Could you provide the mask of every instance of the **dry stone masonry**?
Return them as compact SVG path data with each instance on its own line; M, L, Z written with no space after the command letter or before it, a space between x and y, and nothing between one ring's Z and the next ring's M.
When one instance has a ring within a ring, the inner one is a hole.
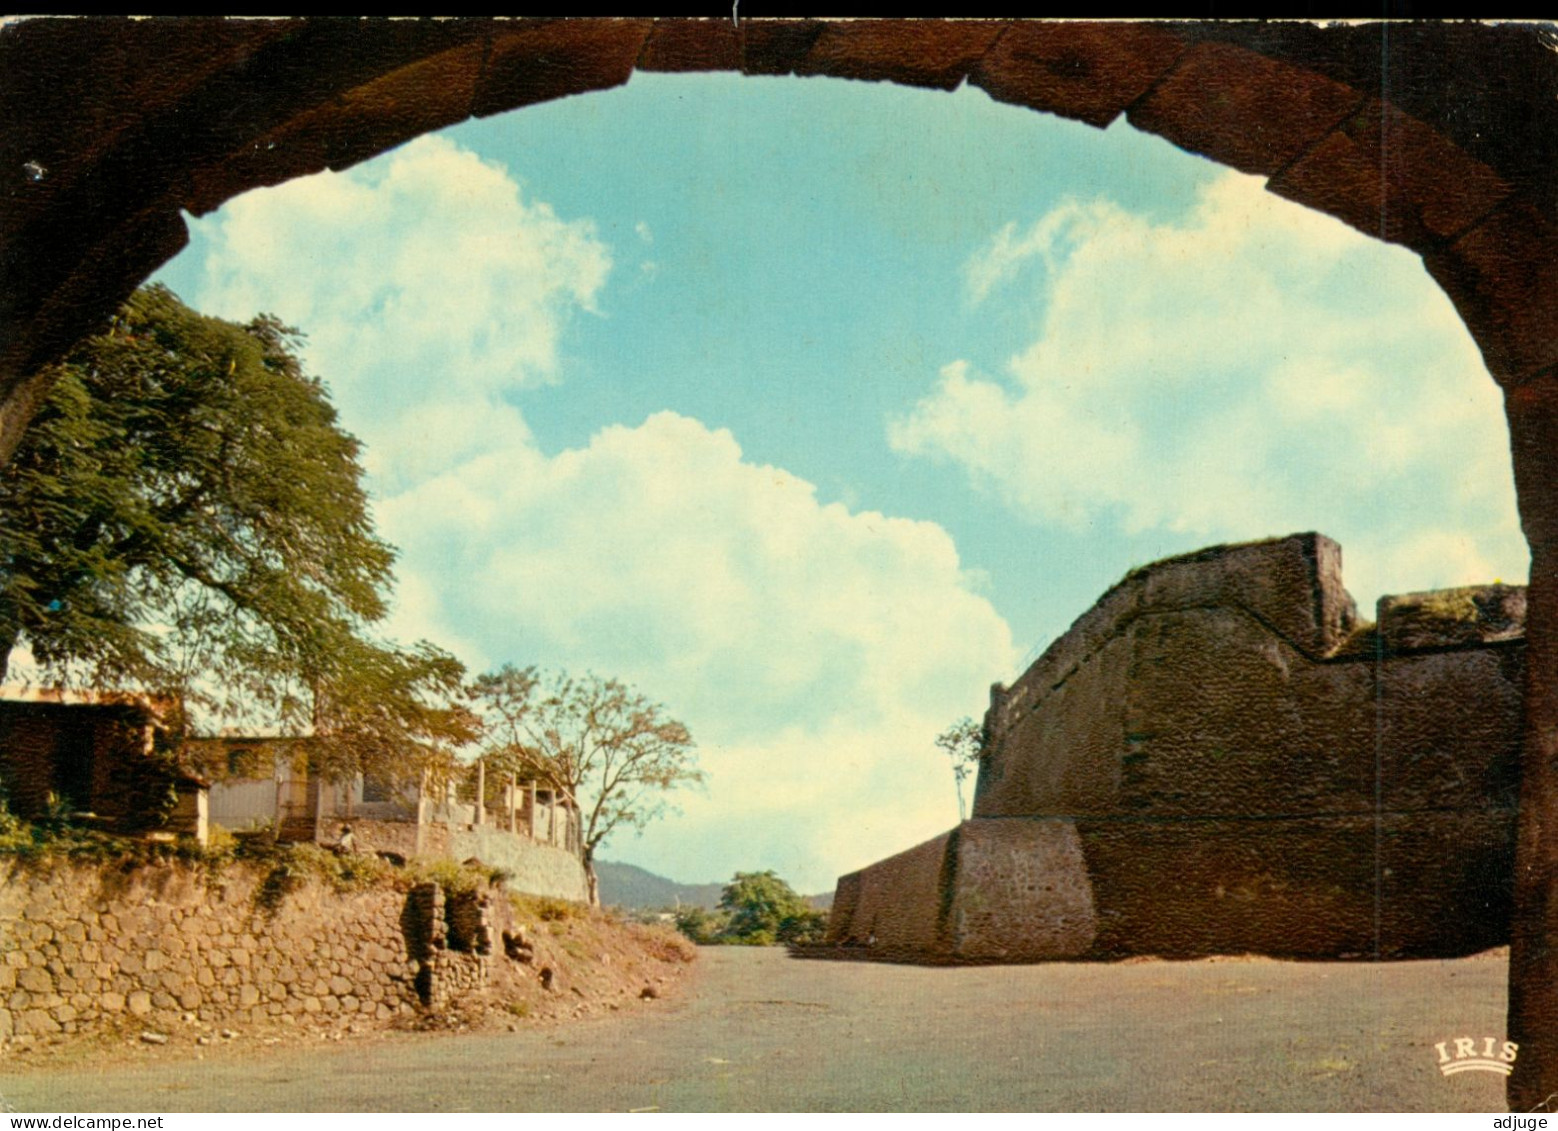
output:
M972 818L952 832L839 880L829 941L886 956L943 961L1018 961L1139 954L1188 955L1247 952L1313 957L1450 956L1508 941L1523 683L1525 590L1501 585L1381 598L1377 624L1360 623L1342 583L1340 546L1321 535L1304 534L1273 541L1205 550L1136 570L1083 615L1010 687L994 687Z
M274 877L235 866L216 877L173 863L128 871L64 863L40 866L9 862L0 876L0 1042L106 1029L166 1029L191 1020L211 1024L384 1025L444 1011L487 991L499 965L529 961L529 952L492 955L495 937L518 938L505 897L479 892L446 893L437 883L421 884L408 894L388 888L343 894L313 880L274 886Z

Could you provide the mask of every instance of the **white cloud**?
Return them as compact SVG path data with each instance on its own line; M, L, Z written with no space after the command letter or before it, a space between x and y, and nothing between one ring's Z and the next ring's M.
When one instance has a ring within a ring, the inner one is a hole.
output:
M1016 657L1007 625L962 570L952 539L939 526L819 503L813 486L780 469L746 462L731 434L672 413L659 413L637 428L606 427L585 447L546 457L529 448L511 448L469 462L386 503L383 526L406 550L404 573L422 580L416 627L438 639L462 632L480 663L534 662L615 673L662 701L693 727L710 780L707 796L688 795L683 818L656 826L633 857L676 876L718 878L739 868L774 867L803 887L826 888L838 874L947 828L956 818L949 771L930 740L958 715L981 713L990 680L1008 673Z
M956 817L949 769L931 741L953 718L982 711L989 681L1008 672L1016 656L1006 624L962 571L953 542L941 527L818 503L814 487L781 469L746 463L732 434L665 412L636 427L608 426L584 448L543 455L516 403L515 393L559 378L563 338L576 315L594 310L612 261L589 220L562 221L546 203L526 200L508 172L442 139L425 137L378 161L244 196L200 224L199 241L208 251L199 306L240 319L267 309L309 331L308 362L331 383L348 427L366 439L381 532L403 550L393 634L435 640L478 668L510 661L617 675L666 704L698 738L709 788L683 798L687 814L606 849L681 878L727 878L734 870L773 867L812 891L830 887L836 875L945 829ZM634 230L645 247L654 235L642 222Z
M1188 217L1160 224L1105 201L1065 203L1023 232L1008 224L965 267L972 301L1020 301L1039 314L1039 335L994 375L963 359L945 366L933 391L889 426L889 441L898 452L950 461L1032 521L1080 527L1104 520L1129 533L1169 532L1192 544L1316 528L1339 538L1349 552L1348 585L1362 595L1525 575L1525 551L1517 526L1499 395L1449 303L1409 252L1371 242L1341 224L1265 193L1258 179L1230 173L1211 183Z
M310 364L328 382L355 430L370 440L371 468L392 488L496 444L526 437L504 395L557 378L561 337L574 314L593 310L611 267L611 256L589 220L563 221L546 203L527 201L507 171L444 139L423 136L385 158L339 174L326 173L245 195L197 225L208 251L200 307L240 319L263 308L308 331Z

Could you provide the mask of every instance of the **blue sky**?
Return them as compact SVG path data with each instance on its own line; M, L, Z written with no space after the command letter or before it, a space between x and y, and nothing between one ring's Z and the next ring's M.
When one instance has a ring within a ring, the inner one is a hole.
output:
M1132 566L1207 544L1318 528L1344 543L1349 586L1366 609L1380 593L1525 576L1498 395L1468 337L1416 258L1279 199L1247 179L1118 124L1106 132L992 102L977 89L943 93L821 79L638 75L625 87L465 124L350 169L251 193L193 224L192 246L158 276L198 308L237 319L270 310L309 333L308 362L331 386L347 427L365 441L380 528L403 550L395 632L446 645L476 669L509 661L621 675L690 724L711 781L641 838L619 837L603 853L689 881L771 866L807 891L956 821L950 772L930 740L957 716L981 714L988 694Z

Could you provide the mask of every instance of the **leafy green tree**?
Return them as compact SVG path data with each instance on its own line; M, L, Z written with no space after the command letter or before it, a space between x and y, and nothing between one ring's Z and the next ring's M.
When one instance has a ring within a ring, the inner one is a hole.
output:
M335 651L384 614L395 552L374 533L355 439L341 429L322 383L304 373L296 355L298 335L268 316L240 325L192 312L165 288L154 286L137 291L105 332L82 343L59 365L51 393L0 477L0 678L16 646L26 643L47 677L86 677L102 685L135 684L205 698L205 706L228 714L253 705L308 715L311 690L329 680Z
M960 821L967 817L963 783L977 771L984 744L983 728L966 715L935 738L936 745L951 759L958 802Z
M701 784L705 776L696 766L693 740L684 724L665 715L665 709L619 681L590 674L579 679L560 672L545 674L508 665L478 678L473 686L485 721L487 739L483 754L492 770L547 782L579 810L581 827L580 855L586 870L591 904L600 902L594 862L598 847L619 828L643 828L667 809L666 793L680 786Z
M772 870L762 872L736 873L731 883L724 888L719 907L728 914L728 924L719 941L748 945L773 945L781 941L802 941L797 936L814 930L817 915L805 898L797 893Z

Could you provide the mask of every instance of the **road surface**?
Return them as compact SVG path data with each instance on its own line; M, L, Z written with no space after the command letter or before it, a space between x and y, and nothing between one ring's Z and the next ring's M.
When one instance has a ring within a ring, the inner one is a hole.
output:
M502 1034L406 1035L286 1048L221 1047L197 1063L192 1052L164 1049L98 1066L20 1069L0 1064L0 1092L19 1111L89 1112L357 1110L459 1111L604 1110L1051 1110L1501 1110L1504 1078L1480 1070L1441 1076L1435 1044L1462 1036L1503 1038L1505 961L1497 957L1379 964L1226 960L960 968L933 968L794 960L776 949L718 948L702 951L697 971L679 997L571 1024Z

